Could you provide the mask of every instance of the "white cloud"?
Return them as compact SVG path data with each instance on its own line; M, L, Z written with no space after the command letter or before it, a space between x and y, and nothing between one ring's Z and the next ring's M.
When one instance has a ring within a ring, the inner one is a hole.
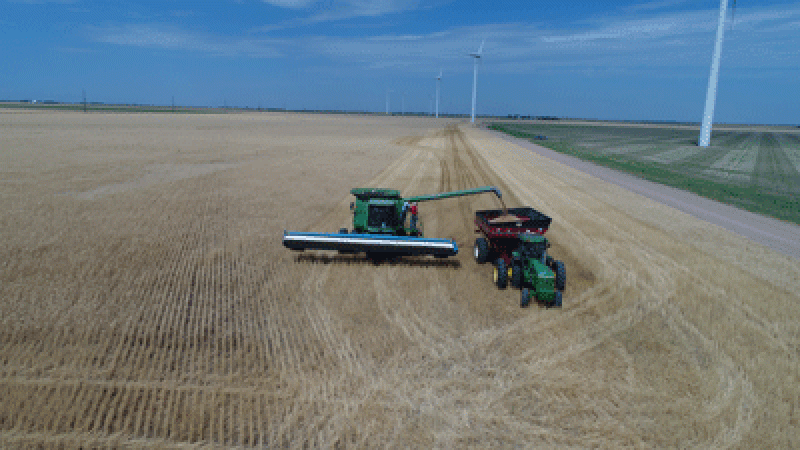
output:
M401 68L411 71L427 71L442 64L451 71L466 71L470 68L466 55L477 47L482 39L487 39L483 70L510 73L529 73L550 69L594 70L605 73L632 71L684 70L693 69L706 72L712 50L718 15L714 9L662 14L657 17L629 19L612 18L596 23L588 30L572 31L568 28L555 30L531 24L496 24L457 28L424 35L384 35L365 38L349 38L329 37L307 43L304 47L374 69ZM800 64L800 54L787 50L779 42L798 38L795 25L800 17L800 7L751 12L739 11L736 29L726 34L725 65L770 69ZM754 46L762 50L758 52L744 50Z
M299 9L308 7L317 0L262 0L266 3L272 4L272 5L286 8Z
M362 17L377 17L419 9L424 9L451 2L453 0L343 0L335 1L309 0L263 0L274 5L297 9L310 9L314 11L310 16L292 19L276 24L265 25L252 30L255 31L268 32L282 29L306 26L327 22L339 21Z
M449 72L466 72L472 69L468 57L486 38L484 70L509 73L533 73L548 70L593 71L604 74L637 71L670 71L687 70L706 71L712 50L718 15L714 9L699 11L663 13L655 17L595 20L587 30L585 23L554 29L535 24L511 23L452 28L425 34L380 35L348 37L334 36L307 36L279 39L234 38L188 32L159 25L135 25L94 30L95 40L114 44L156 48L178 49L221 55L249 57L327 58L332 66L380 69L399 68L409 72L424 72L440 66ZM776 69L800 66L800 54L789 45L797 41L800 5L789 8L737 11L737 23L732 32L726 33L725 64L729 67Z
M67 47L56 47L57 50L66 53L76 53L74 54L83 53L95 53L98 51L95 49L89 48Z
M12 3L36 4L43 4L52 3L67 4L76 3L78 0L7 0Z
M624 8L625 11L632 12L652 11L654 10L672 8L676 6L684 4L690 0L660 0L629 6Z
M150 25L129 25L118 27L93 27L88 30L95 41L113 44L165 49L194 51L208 53L215 56L244 56L261 58L284 56L277 50L279 41L274 39L258 39L232 38L188 32L168 26Z

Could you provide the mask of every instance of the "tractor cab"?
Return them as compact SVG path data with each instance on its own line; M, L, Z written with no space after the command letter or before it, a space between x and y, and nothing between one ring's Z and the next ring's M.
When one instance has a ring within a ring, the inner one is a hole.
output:
M520 245L517 250L513 252L514 256L513 260L536 260L548 266L547 250L550 246L550 244L545 237L537 234L529 233L523 233L519 235Z

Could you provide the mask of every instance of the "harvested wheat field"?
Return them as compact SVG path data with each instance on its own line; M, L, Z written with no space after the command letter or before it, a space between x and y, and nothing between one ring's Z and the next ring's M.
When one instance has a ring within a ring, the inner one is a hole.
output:
M486 131L433 119L275 114L183 115L2 112L0 116L0 261L0 447L97 448L253 447L266 448L442 448L683 447L788 448L800 446L800 263L707 223L517 147ZM419 204L426 236L455 238L462 252L452 259L412 258L375 264L357 256L319 252L293 253L281 247L282 230L333 231L349 224L350 187L392 187L410 196L484 185L499 186L509 207L531 206L553 217L551 254L566 262L568 276L563 309L519 308L519 291L494 289L490 266L478 266L471 256L474 210L500 207L496 198L487 194Z

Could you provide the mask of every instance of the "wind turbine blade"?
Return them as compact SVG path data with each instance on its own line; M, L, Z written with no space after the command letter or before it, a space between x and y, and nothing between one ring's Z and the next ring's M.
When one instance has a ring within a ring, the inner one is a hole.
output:
M483 48L485 43L485 39L484 38L479 49L477 53L478 55L482 55Z

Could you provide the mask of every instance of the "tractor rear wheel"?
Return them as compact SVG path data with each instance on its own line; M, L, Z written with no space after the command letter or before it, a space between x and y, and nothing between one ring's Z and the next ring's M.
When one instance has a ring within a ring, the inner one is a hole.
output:
M530 292L528 288L524 288L521 290L520 307L525 308L529 306L531 298L531 296Z
M508 270L505 262L502 258L498 258L495 264L494 273L494 279L495 283L499 289L506 289L508 282Z
M476 239L474 249L474 256L476 261L480 264L485 263L488 259L489 253L489 249L488 242L484 237L480 237Z
M551 302L551 307L561 308L562 306L562 298L563 296L561 291L555 291L555 296Z
M555 273L555 286L557 290L562 291L565 289L566 277L566 270L563 262L558 260L553 262L553 270Z
M510 283L513 288L520 288L522 285L522 276L523 268L518 264L513 264L512 262Z

